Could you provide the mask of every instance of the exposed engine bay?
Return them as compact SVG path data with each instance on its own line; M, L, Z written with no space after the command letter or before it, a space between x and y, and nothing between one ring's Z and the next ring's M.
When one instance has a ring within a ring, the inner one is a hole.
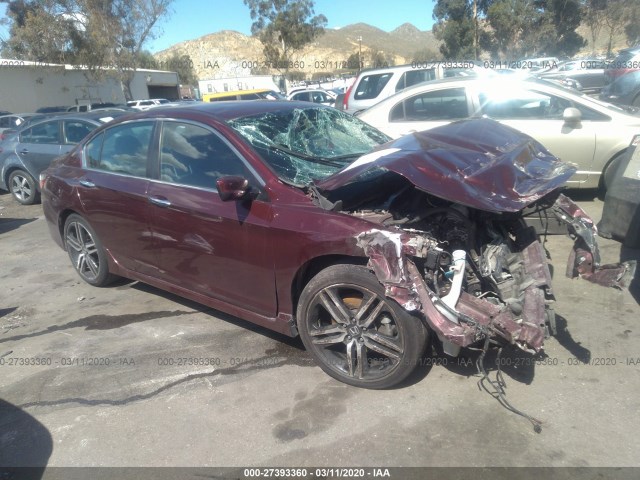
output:
M487 339L500 345L509 344L531 353L537 353L542 348L545 337L555 333L554 297L550 272L545 251L534 228L526 225L522 212L488 212L445 200L418 189L401 176L388 172L370 182L337 190L329 200L333 209L379 224L381 228L368 230L356 236L358 244L369 258L369 264L386 290L386 294L410 311L421 311L432 330L442 342L446 354L457 356L461 347L468 347ZM593 222L569 199L555 190L529 207L553 215L568 225L569 233L577 240L566 272L571 278L580 275L597 283L622 288L633 277L635 265L600 266Z

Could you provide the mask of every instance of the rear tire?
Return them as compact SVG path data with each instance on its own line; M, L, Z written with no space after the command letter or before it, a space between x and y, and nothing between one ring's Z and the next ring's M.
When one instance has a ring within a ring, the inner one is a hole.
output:
M107 255L98 237L89 224L80 216L76 214L72 214L67 218L64 228L64 238L65 246L75 270L85 282L98 287L106 286L113 281L116 277L109 272Z
M373 273L365 267L354 265L336 265L327 268L316 275L307 285L302 293L297 311L298 328L304 345L324 371L337 380L358 387L373 389L389 388L401 382L415 369L424 351L429 333L420 318L413 316L392 299L386 297L384 288Z
M29 173L23 170L15 170L10 175L8 181L9 189L16 201L23 205L31 205L39 201L40 195L37 189L37 183Z

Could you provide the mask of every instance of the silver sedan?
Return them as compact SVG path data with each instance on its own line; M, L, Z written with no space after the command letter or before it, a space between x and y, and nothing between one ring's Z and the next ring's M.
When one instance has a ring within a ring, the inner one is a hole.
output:
M543 80L522 81L494 76L480 79L450 79L426 82L403 91L358 114L359 118L394 138L414 132L428 129L472 116L486 116L517 129L539 141L554 155L577 166L578 172L567 182L570 187L606 189L610 184L615 167L628 147L640 143L640 116L632 110L627 110L586 96L577 91L564 88Z

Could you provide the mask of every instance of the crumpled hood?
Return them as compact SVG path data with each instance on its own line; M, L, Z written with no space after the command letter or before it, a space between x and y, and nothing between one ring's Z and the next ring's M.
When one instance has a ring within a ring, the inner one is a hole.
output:
M565 183L577 171L574 166L561 161L552 155L536 140L516 130L489 119L480 118L460 121L426 131L410 134L382 145L370 153L363 156L347 167L317 184L320 190L330 191L353 182L362 174L373 169L382 168L402 175L420 189L440 198L482 210L497 212L514 212L522 209Z

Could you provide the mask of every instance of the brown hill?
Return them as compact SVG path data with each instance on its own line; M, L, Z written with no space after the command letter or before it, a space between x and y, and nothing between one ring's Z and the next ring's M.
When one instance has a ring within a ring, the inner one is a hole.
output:
M427 48L437 51L439 43L430 31L421 31L407 22L390 33L363 23L358 23L338 29L329 29L313 43L295 55L293 71L299 70L307 76L323 72L332 72L347 66L346 62L349 56L358 53L361 43L363 59L366 67L372 52L379 52L397 64L410 63L416 51ZM222 78L247 75L251 73L277 73L276 69L268 68L265 62L261 43L254 37L247 36L235 31L226 30L182 42L155 54L158 60L165 61L175 53L189 56L198 79ZM172 65L162 65L170 69Z
M337 29L328 29L314 42L295 55L293 68L289 71L300 71L308 78L316 74L347 69L354 70L354 65L346 65L347 59L361 49L365 67L370 66L371 53L378 52L398 65L409 63L413 60L416 52L427 50L439 52L439 42L430 31L421 31L410 23L405 23L389 33L365 23L357 23ZM245 35L236 31L225 30L182 42L155 54L158 60L165 61L175 53L186 55L190 58L197 76L200 80L216 78L227 78L259 73L277 74L278 70L265 63L262 46L257 38ZM608 38L604 31L600 33L594 49L589 43L578 55L587 55L593 51L600 53L607 50ZM626 47L623 32L616 32L612 42L614 51ZM585 38L589 40L589 30L582 25L577 31ZM171 65L163 64L162 68L171 69Z

